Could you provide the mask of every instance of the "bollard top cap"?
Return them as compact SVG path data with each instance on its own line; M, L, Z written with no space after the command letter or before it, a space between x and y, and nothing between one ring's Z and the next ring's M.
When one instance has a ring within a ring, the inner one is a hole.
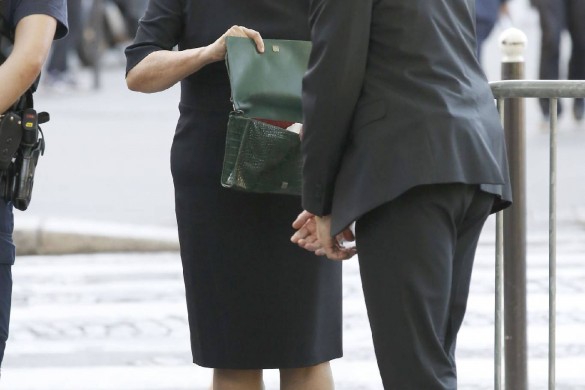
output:
M522 30L515 28L508 28L500 34L500 46L503 58L502 59L503 62L524 62L524 56L527 40L527 36Z

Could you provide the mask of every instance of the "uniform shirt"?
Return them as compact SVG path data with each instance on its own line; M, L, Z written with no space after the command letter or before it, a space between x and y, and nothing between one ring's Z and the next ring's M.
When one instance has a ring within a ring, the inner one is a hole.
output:
M67 32L67 15L66 0L0 0L1 13L11 28L14 29L18 23L25 17L35 14L44 14L54 17L58 23L55 39L63 38Z

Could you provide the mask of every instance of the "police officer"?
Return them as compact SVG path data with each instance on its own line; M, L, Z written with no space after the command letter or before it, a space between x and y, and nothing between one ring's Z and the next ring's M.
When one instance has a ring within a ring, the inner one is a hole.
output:
M5 114L11 107L31 86L35 82L48 55L53 38L63 37L67 32L67 14L65 0L0 0L0 14L2 18L2 27L1 32L4 48L7 40L14 37L14 44L10 53L6 56L6 60L0 65L0 114ZM11 267L15 259L15 248L12 241L13 221L12 204L0 198L0 368L3 359L8 333L11 301L12 283Z

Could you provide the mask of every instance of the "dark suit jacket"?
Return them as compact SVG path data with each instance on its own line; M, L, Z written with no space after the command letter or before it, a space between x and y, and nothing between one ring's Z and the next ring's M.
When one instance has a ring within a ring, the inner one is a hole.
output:
M336 233L365 213L418 185L456 182L482 185L482 189L502 196L504 201L493 208L501 208L511 200L504 136L491 91L475 55L474 0L312 0L310 12L310 21L313 46L308 71L303 81L304 134L302 148L304 158L303 205L305 209L318 215L332 214L332 233Z

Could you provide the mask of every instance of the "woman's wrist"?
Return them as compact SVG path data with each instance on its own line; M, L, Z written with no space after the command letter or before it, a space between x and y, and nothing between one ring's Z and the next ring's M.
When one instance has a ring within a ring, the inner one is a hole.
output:
M224 60L225 56L218 52L217 48L215 47L215 43L202 47L201 50L201 54L200 52L202 62L206 65L216 62Z

